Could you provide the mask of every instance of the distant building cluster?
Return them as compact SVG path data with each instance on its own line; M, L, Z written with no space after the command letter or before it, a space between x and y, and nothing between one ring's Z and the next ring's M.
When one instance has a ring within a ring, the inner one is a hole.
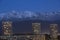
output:
M32 28L33 34L28 34L30 33L26 34L13 34L12 26L13 22L9 21L3 21L2 24L2 28L3 34L4 35L0 36L0 40L60 40L60 35L58 35L58 28L57 30L58 24L50 24L50 28L49 31L50 29L50 34L41 34L41 23L32 23Z

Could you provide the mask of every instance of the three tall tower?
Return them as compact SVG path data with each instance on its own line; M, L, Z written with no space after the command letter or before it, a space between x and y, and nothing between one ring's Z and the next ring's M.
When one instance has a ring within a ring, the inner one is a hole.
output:
M40 40L41 38L41 23L32 23L33 31L34 37L33 35L33 40ZM10 21L3 21L2 23L2 27L4 35L8 35L6 36L11 35L12 35L12 22ZM58 25L56 24L50 24L50 34L51 40L58 40L58 30L57 29Z

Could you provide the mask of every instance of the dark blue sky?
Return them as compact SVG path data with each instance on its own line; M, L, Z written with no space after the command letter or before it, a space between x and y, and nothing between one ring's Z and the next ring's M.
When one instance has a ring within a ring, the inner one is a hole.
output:
M0 0L0 12L5 12L14 10L21 11L27 11L25 10L34 11L38 11L42 12L49 11L60 11L60 0Z

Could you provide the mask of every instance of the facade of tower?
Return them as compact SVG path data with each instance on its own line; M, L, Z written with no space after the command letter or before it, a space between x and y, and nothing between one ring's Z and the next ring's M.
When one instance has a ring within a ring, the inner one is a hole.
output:
M10 21L4 21L3 20L2 25L3 34L9 36L7 35L12 35L12 22Z
M33 40L40 40L40 38L41 28L40 30L41 24L39 23L32 23L33 30L33 34L34 34Z
M56 24L50 24L50 34L51 40L58 40L58 30L57 29L58 25Z

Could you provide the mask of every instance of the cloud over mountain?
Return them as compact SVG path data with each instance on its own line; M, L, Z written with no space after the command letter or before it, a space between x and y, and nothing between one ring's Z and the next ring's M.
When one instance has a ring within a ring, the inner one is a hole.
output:
M0 20L4 19L8 20L9 19L21 19L22 20L27 19L25 20L30 19L33 20L31 19L43 20L53 21L56 20L60 20L60 12L42 12L44 13L40 12L35 12L27 11L21 12L11 11L13 12L1 13L0 14Z

